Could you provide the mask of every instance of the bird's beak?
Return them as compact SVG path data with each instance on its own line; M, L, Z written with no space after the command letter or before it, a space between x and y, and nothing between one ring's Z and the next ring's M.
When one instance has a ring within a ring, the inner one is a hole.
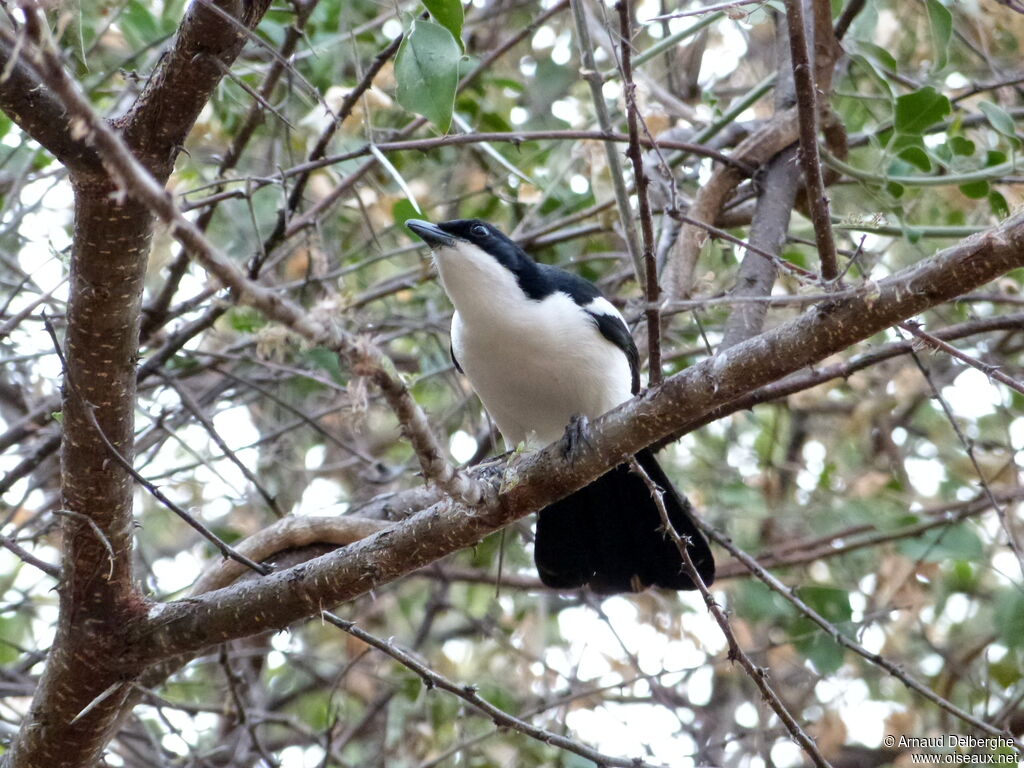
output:
M453 245L455 241L454 237L445 232L435 224L426 221L414 219L410 219L405 222L407 227L423 240L429 247L433 248Z

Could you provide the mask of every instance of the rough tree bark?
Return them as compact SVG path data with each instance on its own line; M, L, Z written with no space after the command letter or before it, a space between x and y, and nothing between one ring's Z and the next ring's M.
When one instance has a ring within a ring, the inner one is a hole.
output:
M75 193L75 238L71 269L71 301L67 318L62 485L64 518L59 626L30 712L3 762L9 768L44 765L52 768L95 765L133 696L132 682L160 663L194 654L219 642L289 625L475 543L488 534L586 484L629 455L687 427L752 390L801 369L928 308L1024 265L1024 213L871 287L821 302L797 319L734 346L668 380L595 422L591 441L568 459L557 446L517 459L511 466L479 472L473 479L488 489L474 508L446 498L399 524L310 562L200 596L160 605L145 602L132 574L132 478L111 455L112 449L131 462L142 282L154 219L152 200L136 194L139 181L112 174L94 135L66 116L65 101L39 83L67 76L60 72L40 72L44 59L13 61L0 106L69 168ZM193 2L169 51L130 111L110 123L147 173L162 186L195 119L270 2ZM24 29L29 45L47 45L45 27L38 13L30 10ZM0 67L19 50L19 41L0 35ZM282 301L257 304L271 319L288 321ZM763 161L791 142L795 131L790 116L778 142ZM256 302L266 290L237 291L238 299ZM205 267L216 262L213 251L203 254ZM186 246L205 246L201 235Z
M670 378L594 422L591 443L567 458L558 444L524 457L498 475L480 477L495 489L476 510L445 500L388 529L306 564L194 598L159 606L149 618L135 623L125 654L132 664L146 665L256 632L280 628L406 574L456 550L476 544L488 534L580 488L629 456L757 387L813 364L928 308L970 290L1024 264L1024 213L1019 213L989 231L966 240L855 295L825 301L809 309L802 316L729 349Z
M67 117L60 97L42 86L40 75L18 44L49 46L47 25L38 8L26 6L22 40L4 39L0 51L3 66L16 54L11 78L1 91L0 105L21 127L67 166L75 197L75 224L65 345L66 366L63 401L62 486L62 578L59 586L60 616L56 635L28 717L4 759L7 766L89 766L99 759L130 688L119 684L133 673L119 658L124 626L143 617L146 609L132 573L132 478L111 454L112 449L130 462L133 456L136 369L143 283L154 219L146 205L128 195L102 164L89 136ZM224 67L235 59L245 43L247 33L262 17L270 0L229 1L216 4L192 3L167 54L128 113L112 122L149 172L164 184L192 125L223 75ZM55 58L43 58L36 65L59 67Z

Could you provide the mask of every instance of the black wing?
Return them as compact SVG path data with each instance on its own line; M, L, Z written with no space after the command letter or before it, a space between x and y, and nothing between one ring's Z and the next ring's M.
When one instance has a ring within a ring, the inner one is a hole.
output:
M628 328L620 317L591 310L590 306L594 300L604 297L600 290L592 283L580 276L549 265L538 265L540 274L557 290L564 292L572 298L575 303L591 315L602 335L622 350L629 363L631 374L631 392L635 395L640 391L639 356L637 348Z
M588 311L603 336L622 350L628 361L631 373L631 391L634 396L640 391L639 356L637 347L625 323L617 316L601 313Z
M464 373L464 372L460 364L456 358L454 351L453 346L450 341L449 351L451 359L455 367L459 373Z

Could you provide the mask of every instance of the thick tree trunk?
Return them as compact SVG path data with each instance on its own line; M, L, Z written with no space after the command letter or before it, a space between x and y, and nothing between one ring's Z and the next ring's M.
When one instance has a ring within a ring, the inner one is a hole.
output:
M134 452L135 369L143 280L153 217L135 201L111 199L115 190L108 180L75 178L76 222L65 345L67 363L63 393L62 498L62 579L59 587L61 620L33 705L10 754L10 765L85 766L97 761L110 736L108 727L130 688L125 686L111 693L110 688L133 674L120 661L124 627L145 613L144 600L135 587L132 568L132 477L111 455L111 447L130 463ZM83 715L90 702L98 702Z
M69 168L75 195L75 225L64 355L62 471L62 572L57 632L29 713L4 759L4 765L58 768L93 765L99 760L142 666L131 666L123 657L125 629L146 614L145 602L134 582L132 563L134 481L124 465L133 461L136 372L143 285L154 219L151 208L130 196L100 162L93 136L67 117L67 103L79 93L50 45L42 13L29 6L24 31L34 45L0 37L0 68L17 54L0 95L0 107ZM114 121L135 156L160 184L165 182L194 121L268 6L270 0L227 0L221 3L192 3L175 39L138 100L124 117Z

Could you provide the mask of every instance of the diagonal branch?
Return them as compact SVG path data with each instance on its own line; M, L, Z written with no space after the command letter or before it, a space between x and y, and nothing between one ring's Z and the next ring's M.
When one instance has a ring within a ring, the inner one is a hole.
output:
M261 579L164 606L157 616L134 627L130 657L138 663L153 662L265 629L277 629L389 582L452 552L471 546L488 534L586 484L623 459L704 414L741 397L745 393L816 362L917 313L985 283L1014 268L1024 266L1024 212L878 284L876 293L825 301L791 321L690 368L594 422L592 443L568 460L556 444L507 466L502 478L477 478L499 491L474 510L446 500L393 527L303 565Z
M98 169L100 165L99 157L93 148L85 141L72 135L70 121L61 102L41 81L38 74L22 54L23 37L11 39L6 34L0 37L0 109L5 113L28 135L56 157L62 163L69 168L87 168Z
M639 475L647 486L660 514L663 530L679 551L682 562L682 569L696 585L708 611L719 626L727 643L729 660L739 665L753 682L760 692L762 697L779 718L796 744L801 747L817 768L831 768L830 764L822 754L814 740L804 731L769 683L767 668L756 666L741 646L722 607L715 601L714 597L700 575L688 549L689 537L682 537L673 527L663 501L663 489L659 488L635 458L630 458L631 470Z
M779 258L785 244L799 180L799 173L792 148L788 148L768 161L762 178L757 185L759 190L748 238L751 244ZM762 297L771 295L779 270L776 260L764 258L748 249L740 265L732 293L736 297ZM755 335L762 330L768 307L766 303L750 302L737 305L730 314L721 344L726 348ZM792 68L788 66L788 47L776 15L775 30L775 46L779 75L775 90L775 111L782 112L794 99Z
M214 0L190 3L174 41L140 95L126 114L113 122L135 154L158 179L164 179L170 171L175 159L200 112L212 96L224 73L242 50L249 31L259 22L269 6L269 0Z
M966 723L991 736L1003 736L1003 731L987 722L972 715L936 693L881 654L872 652L843 633L833 624L799 598L793 589L785 585L769 572L755 559L739 548L727 537L710 527L702 524L702 530L713 540L732 554L734 558L771 589L793 605L803 614L831 636L836 643L854 652L899 680L910 689ZM949 520L942 520L938 524L949 524Z
M416 674L427 689L435 688L446 691L487 715L495 725L516 731L541 742L578 755L600 766L623 768L658 768L638 757L620 758L602 753L562 734L551 731L510 714L492 703L479 693L477 686L458 684L425 664L413 654L399 647L391 640L383 640L358 626L355 622L345 620L328 611L323 611L320 616L329 623L392 658Z
M69 111L85 128L108 168L133 200L170 226L173 234L197 261L234 294L238 301L256 307L268 317L280 322L308 342L332 349L346 360L355 373L368 379L378 386L397 417L405 435L411 442L425 476L458 499L473 504L481 499L482 487L451 466L424 413L415 402L391 360L377 347L334 326L328 317L311 316L307 310L259 283L250 279L210 243L195 224L183 217L170 194L140 163L118 134L100 118L69 80L61 68L43 70L47 81L63 100Z

